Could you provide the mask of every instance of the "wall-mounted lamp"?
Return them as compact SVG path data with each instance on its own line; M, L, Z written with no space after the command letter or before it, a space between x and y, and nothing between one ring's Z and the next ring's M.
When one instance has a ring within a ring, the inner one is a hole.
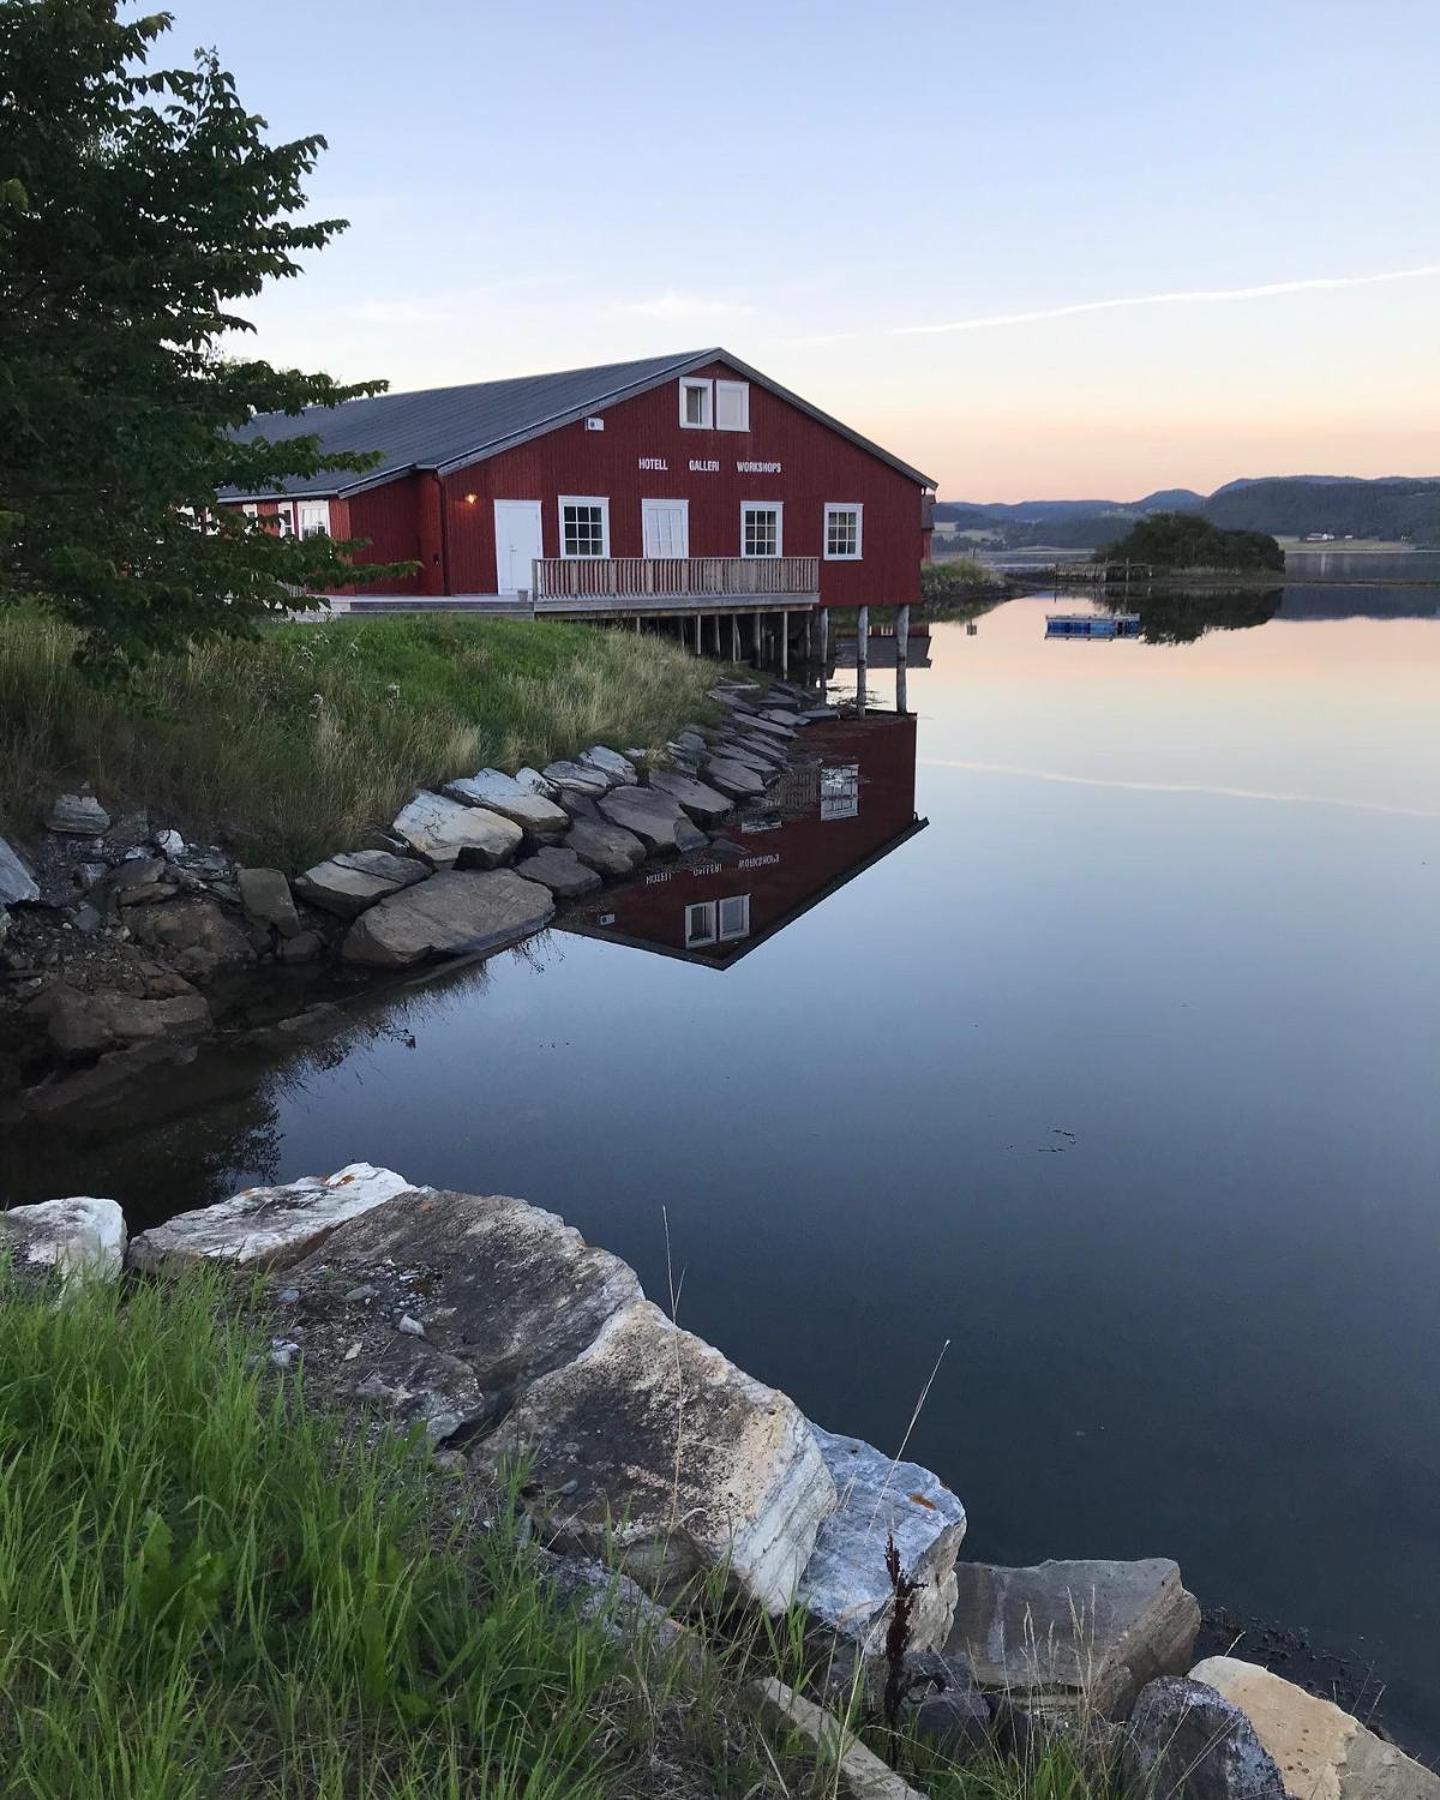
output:
M465 501L467 505L474 505L477 500L477 496L475 492L470 492L465 495Z

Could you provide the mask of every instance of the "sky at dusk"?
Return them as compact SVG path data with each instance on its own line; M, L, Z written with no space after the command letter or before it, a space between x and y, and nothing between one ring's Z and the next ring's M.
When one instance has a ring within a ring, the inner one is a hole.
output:
M168 59L213 44L275 136L322 132L330 144L311 189L315 211L352 221L344 237L254 307L259 352L274 360L416 388L721 344L938 477L942 497L997 501L1058 495L1130 499L1161 486L1213 487L1242 474L1440 474L1440 108L1434 101L1440 19L1434 0L1245 0L1182 8L1132 0L1016 0L1008 5L726 4L707 6L395 0L172 0Z

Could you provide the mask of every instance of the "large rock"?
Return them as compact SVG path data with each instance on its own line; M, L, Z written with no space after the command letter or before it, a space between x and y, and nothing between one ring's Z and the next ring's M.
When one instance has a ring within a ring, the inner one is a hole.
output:
M188 980L205 982L224 969L253 962L256 953L242 930L213 899L195 896L134 909L128 920L134 936L148 947L165 952L171 965Z
M1146 1681L1185 1670L1200 1622L1198 1602L1183 1587L1178 1566L1167 1558L1135 1561L1052 1561L1023 1569L962 1562L956 1566L957 1598L955 1621L947 1648L969 1656L980 1687L1002 1690L1023 1704L1036 1703L1059 1710L1086 1707L1106 1714L1124 1712Z
M1440 1800L1440 1777L1370 1731L1351 1714L1256 1665L1224 1656L1205 1659L1191 1670L1191 1680L1211 1689L1246 1716L1265 1751L1278 1767L1286 1795L1299 1800Z
M404 967L432 956L490 955L542 929L553 915L554 901L548 889L506 870L490 872L458 870L438 875L389 897L362 914L348 930L342 950L344 960L381 967Z
M615 784L609 775L595 766L567 760L558 760L550 764L541 772L544 779L560 790L577 790L596 799Z
M813 1549L818 1524L835 1506L835 1490L813 1433L791 1400L737 1369L715 1349L676 1327L651 1303L639 1300L616 1314L579 1358L532 1384L484 1448L491 1458L517 1454L525 1458L531 1480L551 1495L548 1529L561 1546L596 1555L608 1544L635 1578L655 1592L670 1593L707 1568L724 1567L741 1591L773 1613L787 1606Z
M512 858L524 837L520 826L487 809L469 805L424 790L416 795L394 820L393 831L426 860L441 870L459 867L495 868Z
M185 1038L203 1034L213 1023L209 1004L201 994L181 982L182 992L154 997L137 996L117 991L84 992L62 983L41 996L40 1008L44 1013L48 1038L62 1055L78 1058L96 1054L114 1046L171 1037Z
M528 880L539 882L559 898L573 898L601 886L601 877L596 870L580 860L571 848L546 845L534 854L521 860L516 866L516 874Z
M522 790L554 801L558 792L556 785L547 780L541 772L528 765L517 770L513 779Z
M341 918L352 919L382 899L428 877L432 873L428 863L378 850L341 853L309 869L295 879L294 890L310 903Z
M1286 1789L1279 1768L1261 1742L1245 1713L1209 1686L1185 1678L1162 1677L1145 1685L1136 1701L1122 1748L1121 1776L1125 1791L1157 1800L1284 1800ZM1307 1789L1303 1800L1320 1800L1322 1788Z
M124 1260L126 1233L122 1209L112 1198L74 1197L49 1200L0 1212L0 1252L7 1253L21 1278L58 1277L64 1289L89 1279L114 1279L120 1274Z
M653 788L621 787L599 799L597 803L602 818L636 835L651 852L668 852L683 847L690 834L688 820L684 811L674 798ZM687 828L683 836L677 831L682 825Z
M299 1291L294 1319L304 1326L306 1381L341 1398L377 1404L399 1422L421 1420L433 1442L486 1429L501 1420L525 1385L574 1359L593 1342L608 1319L640 1297L638 1279L625 1263L588 1243L554 1214L513 1198L426 1191L401 1196L347 1223L287 1274L286 1283Z
M0 836L0 906L38 901L40 890L29 869L4 838Z
M247 1189L219 1204L182 1214L133 1238L129 1249L128 1265L146 1271L213 1260L262 1269L282 1267L301 1258L348 1220L401 1194L422 1194L397 1173L362 1162L351 1164L327 1177L306 1177L284 1186Z
M629 831L598 819L590 820L581 818L574 821L564 843L577 857L604 876L621 879L645 861L645 847L639 838Z
M64 834L84 836L100 836L109 829L112 818L92 793L83 791L57 796L47 814L45 823L50 830Z
M634 764L627 758L614 750L602 745L593 745L581 754L579 761L583 767L594 768L606 776L610 783L633 785L638 781L638 773Z
M243 867L236 870L236 877L242 903L247 914L258 923L275 928L284 938L298 936L302 928L286 876L278 869L262 867Z
M763 794L766 784L765 777L754 768L731 758L712 758L703 765L702 772L706 781L724 794L737 799L753 798Z
M555 842L569 827L569 816L553 800L524 788L513 778L498 770L487 768L472 777L463 778L445 785L445 794L465 805L486 807L520 826L527 836L541 842Z
M715 789L698 780L674 771L655 771L650 778L650 787L675 799L692 819L703 826L717 823L731 812L733 802Z
M837 1491L838 1505L822 1524L795 1598L814 1617L871 1650L880 1649L894 1600L885 1568L886 1540L892 1533L905 1575L924 1584L912 1611L911 1647L938 1650L950 1635L956 1600L955 1562L966 1527L966 1512L957 1497L929 1471L912 1463L897 1463L867 1443L812 1427Z

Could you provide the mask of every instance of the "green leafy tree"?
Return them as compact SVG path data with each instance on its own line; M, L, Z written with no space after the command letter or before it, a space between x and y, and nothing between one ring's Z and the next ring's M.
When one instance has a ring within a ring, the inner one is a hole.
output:
M1113 564L1128 562L1168 569L1213 570L1253 570L1284 573L1285 554L1272 535L1246 530L1222 530L1198 513L1156 513L1138 522L1128 534L1097 551L1095 560Z
M125 668L153 652L217 633L247 634L265 616L295 607L297 591L378 577L347 566L348 545L323 537L285 538L236 509L216 508L216 491L277 492L288 478L372 465L368 455L323 455L313 436L237 444L228 433L258 412L291 412L382 390L379 381L351 385L225 353L226 336L254 328L233 309L271 280L299 274L299 255L322 248L346 222L297 220L323 138L270 145L213 52L197 52L193 67L148 69L149 54L173 21L163 12L122 23L119 0L0 0L0 596L41 598L84 631L82 658L96 668Z

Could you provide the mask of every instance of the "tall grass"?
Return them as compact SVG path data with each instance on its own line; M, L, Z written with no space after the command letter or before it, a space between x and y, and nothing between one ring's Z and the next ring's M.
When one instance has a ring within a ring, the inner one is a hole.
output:
M342 620L271 627L256 641L218 641L151 663L126 688L95 690L70 663L76 638L67 625L34 610L0 609L0 825L24 837L57 789L89 780L109 808L148 805L204 840L223 835L243 858L297 868L335 850L358 847L374 827L387 823L415 787L437 783L491 764L544 763L600 740L618 747L658 747L686 718L709 715L714 666L657 637L579 625L445 616Z
M225 1315L220 1282L202 1275L119 1293L95 1286L61 1308L0 1276L0 1753L5 1794L32 1800L206 1800L241 1797L545 1800L651 1795L658 1744L694 1763L709 1735L745 1791L758 1767L699 1698L704 1728L674 1734L679 1663L611 1642L600 1627L558 1607L503 1492L485 1530L474 1519L477 1488L437 1472L412 1439L358 1439L297 1403L293 1380L272 1375L263 1340Z

